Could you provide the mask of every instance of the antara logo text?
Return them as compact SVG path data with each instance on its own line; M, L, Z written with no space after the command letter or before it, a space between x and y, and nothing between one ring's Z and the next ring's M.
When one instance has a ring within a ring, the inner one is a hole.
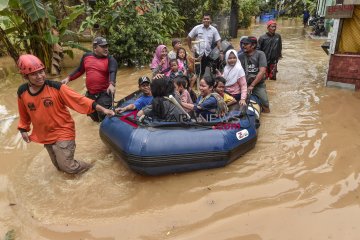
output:
M218 123L213 126L212 125L212 129L217 130L234 130L241 129L241 126L239 122L234 122L236 123L223 121ZM138 128L137 120L137 116L138 110L136 110L128 113L119 118L121 119L120 120L131 126L135 128ZM175 122L176 120L177 119L181 119L185 121L187 121L187 115L183 114L177 118L175 116L174 117L169 119L174 119ZM212 121L219 120L217 116L212 116L210 115L207 120L207 121L211 122Z

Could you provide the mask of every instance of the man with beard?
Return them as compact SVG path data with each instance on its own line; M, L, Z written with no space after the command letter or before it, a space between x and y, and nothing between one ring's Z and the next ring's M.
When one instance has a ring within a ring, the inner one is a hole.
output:
M256 37L250 36L249 37L242 39L240 43L242 48L244 52L239 55L239 59L245 71L246 78L248 87L248 92L251 92L259 98L261 107L262 107L262 112L269 113L270 111L268 98L266 90L265 77L267 63L265 53L259 50L256 50L257 42Z
M100 105L108 109L112 106L114 96L115 92L116 76L117 72L118 64L114 57L109 55L108 46L109 46L106 39L102 37L96 37L93 41L93 52L85 53L81 59L79 67L67 77L61 81L66 84L70 81L74 80L81 76L85 71L86 75L86 89L87 87L86 97L94 100ZM105 115L100 112L95 112L89 115L93 121L101 122L105 116Z
M276 33L277 23L273 20L271 20L267 22L267 26L268 32L260 37L258 41L258 44L257 49L262 51L265 53L267 60L267 66L266 77L270 79L271 80L276 80L277 66L277 64L280 58L282 58L282 40L280 34Z

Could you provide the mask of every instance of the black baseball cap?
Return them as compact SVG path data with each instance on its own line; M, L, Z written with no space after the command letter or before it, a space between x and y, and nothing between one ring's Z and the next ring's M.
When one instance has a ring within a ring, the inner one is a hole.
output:
M257 38L253 36L248 36L247 38L243 38L240 43L246 43L253 44L257 44Z
M108 43L106 39L102 37L97 37L93 40L93 44L94 46L96 45L103 46L108 45Z
M146 76L142 76L144 77L140 77L138 80L138 84L141 85L145 83L151 83L151 80Z

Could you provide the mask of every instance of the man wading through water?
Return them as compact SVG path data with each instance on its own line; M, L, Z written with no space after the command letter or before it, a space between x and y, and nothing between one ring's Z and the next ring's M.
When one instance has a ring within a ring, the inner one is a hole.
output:
M258 41L258 45L257 49L262 51L265 53L267 60L267 66L266 77L270 79L271 80L276 80L277 66L277 64L280 58L282 58L282 40L280 34L276 33L277 23L273 20L271 20L267 22L267 28L268 32L260 37Z
M80 64L78 68L66 78L61 81L62 83L66 84L70 81L74 80L81 76L86 71L86 89L87 87L86 97L95 100L97 103L106 108L110 108L112 106L115 92L116 77L118 65L116 60L111 56L109 55L108 48L108 44L105 38L100 37L96 37L93 42L93 52L89 53L85 53L82 58ZM89 115L93 121L101 122L105 116L105 115L100 112L95 112Z
M68 109L70 108L82 114L89 114L96 110L103 113L104 115L113 116L114 112L101 106L94 101L79 94L74 91L67 86L56 81L46 80L45 68L42 62L34 55L27 54L20 56L18 63L18 67L20 71L27 83L21 85L18 90L18 103L19 119L18 128L24 141L30 143L31 141L43 144L48 152L53 164L59 170L71 174L82 173L90 168L91 164L74 159L75 146L75 124ZM32 131L30 137L28 133L31 129L32 124Z

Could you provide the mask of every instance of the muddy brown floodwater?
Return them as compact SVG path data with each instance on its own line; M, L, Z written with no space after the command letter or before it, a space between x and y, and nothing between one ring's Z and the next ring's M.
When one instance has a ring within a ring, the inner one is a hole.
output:
M144 239L148 240L167 239L244 239L248 240L323 239L359 239L360 201L360 111L360 94L352 91L323 87L329 58L321 49L322 40L313 40L308 37L300 22L280 21L278 32L282 34L284 45L283 58L280 63L278 80L267 83L272 113L261 116L261 126L256 147L241 158L224 168L157 177L146 177L135 174L125 167L100 140L98 132L99 126L84 115L74 113L77 133L77 158L96 164L91 170L79 177L71 177L56 170L52 165L44 148L39 144L23 142L16 129L18 118L16 100L16 89L22 82L10 57L0 59L0 225L0 239L10 230L14 229L17 239L32 240L85 240L96 239L101 240ZM117 99L137 89L136 79L143 74L149 74L149 70L121 69L118 74ZM240 31L240 35L261 35L265 30L265 25L256 25L248 31ZM80 78L69 85L84 94L84 80ZM65 61L68 67L64 73L71 71L78 64L78 59ZM233 41L234 47L239 48L237 39Z

